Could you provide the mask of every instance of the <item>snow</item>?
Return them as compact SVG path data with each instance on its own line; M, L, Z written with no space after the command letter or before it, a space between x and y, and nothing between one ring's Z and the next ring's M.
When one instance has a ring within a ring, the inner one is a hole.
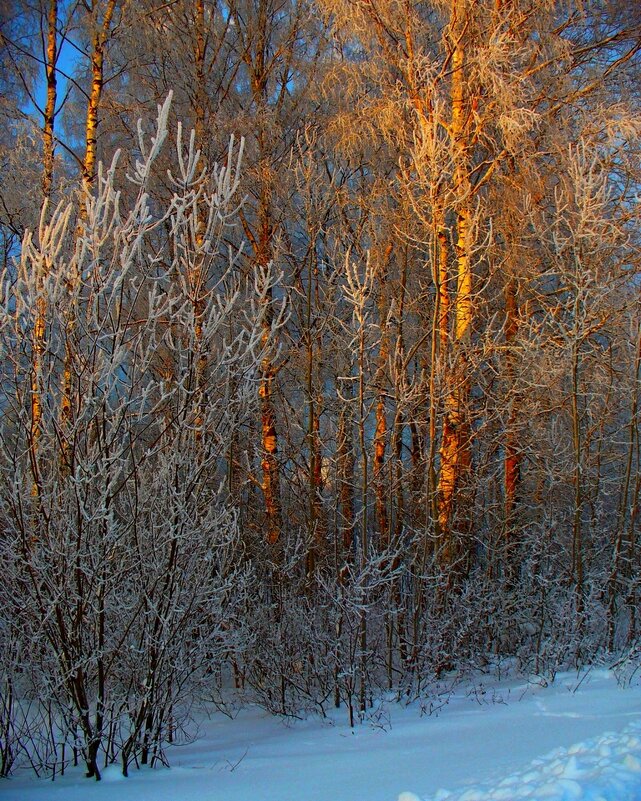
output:
M522 771L511 775L492 786L478 786L455 792L439 790L425 801L515 801L521 799L556 801L639 801L641 797L641 720L627 726L620 732L608 732L600 736L573 745L569 748L561 747L548 754L545 758L536 760ZM398 801L423 801L413 793L403 791L398 797Z
M586 674L561 674L552 685L520 680L462 684L439 700L439 714L422 715L418 703L407 707L392 703L374 710L370 721L350 731L343 711L336 712L330 719L283 722L254 707L243 709L233 721L217 713L200 722L200 737L192 744L168 750L171 768L134 770L128 780L121 777L115 765L107 769L103 783L85 779L79 767L52 782L23 774L0 783L0 796L7 801L516 801L641 801L641 686L621 688L610 670L592 670Z

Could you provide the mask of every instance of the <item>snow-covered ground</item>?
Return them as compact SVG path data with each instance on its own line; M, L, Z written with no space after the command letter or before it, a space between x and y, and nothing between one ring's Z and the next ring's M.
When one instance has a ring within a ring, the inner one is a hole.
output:
M459 685L437 714L421 716L418 704L407 708L392 704L377 711L370 722L350 731L342 712L329 721L309 720L285 724L254 708L243 710L233 722L219 714L201 723L201 735L195 743L169 751L171 769L133 771L131 778L123 779L115 766L108 768L100 784L83 778L80 768L52 782L22 775L0 783L0 797L9 801L358 801L521 801L641 801L641 682L622 689L609 670L593 670L585 674L562 674L550 687L524 680Z
M544 757L532 760L527 767L509 775L497 783L463 788L454 792L440 790L429 798L435 801L519 801L523 799L544 799L548 801L633 801L641 800L641 721L630 725L620 732L608 732L569 747L559 747ZM422 801L415 793L404 791L398 796L398 801Z

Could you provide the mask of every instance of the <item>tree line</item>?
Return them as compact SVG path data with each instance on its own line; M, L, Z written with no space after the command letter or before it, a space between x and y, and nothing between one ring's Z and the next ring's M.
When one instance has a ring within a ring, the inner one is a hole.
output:
M82 760L96 779L104 765L119 759L123 769L165 760L165 745L187 736L194 703L209 702L225 708L249 699L280 715L299 715L344 705L351 723L364 719L382 689L401 699L429 698L443 677L501 664L544 675L615 652L638 653L640 448L639 173L641 12L623 0L230 0L0 2L0 241L2 245L0 321L0 537L4 568L1 598L0 774L24 764L53 775Z

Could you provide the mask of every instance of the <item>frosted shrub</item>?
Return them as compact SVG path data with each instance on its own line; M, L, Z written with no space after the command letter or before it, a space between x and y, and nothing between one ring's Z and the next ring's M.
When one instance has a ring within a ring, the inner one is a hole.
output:
M242 649L242 634L235 612L250 584L251 572L240 552L237 515L225 496L225 459L234 430L253 412L255 369L268 342L259 299L277 280L268 267L249 281L240 275L234 236L242 146L230 144L227 162L208 173L201 167L193 136L185 145L179 128L172 168L163 179L171 193L158 189L160 156L167 160L169 100L160 109L150 144L139 127L138 159L123 185L130 200L117 188L119 156L99 171L96 190L75 221L72 207L43 208L39 230L25 235L19 262L3 271L0 284L1 423L0 434L0 514L3 581L0 590L0 651L6 655L2 668L2 728L14 737L1 767L6 773L20 751L39 769L62 771L69 760L83 758L89 776L100 777L101 766L120 758L125 774L130 763L162 760L163 743L175 739L203 682L218 670L229 651ZM39 758L43 737L47 742L45 766ZM273 330L283 322L278 312L270 323Z

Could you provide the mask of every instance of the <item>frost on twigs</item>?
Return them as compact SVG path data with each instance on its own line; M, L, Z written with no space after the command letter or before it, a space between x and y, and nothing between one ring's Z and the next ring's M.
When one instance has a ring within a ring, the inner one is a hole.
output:
M106 756L118 758L125 774L131 764L162 764L165 744L186 739L191 705L204 696L212 697L231 655L242 654L246 642L238 611L252 582L251 564L241 558L238 516L227 490L225 458L238 431L253 414L256 396L254 380L264 349L272 346L254 296L277 284L278 276L269 267L251 282L235 268L241 244L236 228L242 149L231 142L225 165L204 168L192 137L185 151L178 131L173 196L162 195L149 178L168 138L169 98L159 109L155 132L148 145L139 125L139 159L125 184L118 186L117 157L98 173L95 194L80 225L75 225L69 205L43 212L38 234L26 233L19 263L5 268L0 278L1 427L0 432L0 514L3 532L0 548L4 570L0 592L1 726L8 736L3 771L28 761L40 772L59 774L77 756L85 761L88 774L98 778ZM284 307L271 324L273 333L286 317Z
M158 110L155 135L151 137L149 145L147 145L144 134L142 120L138 120L137 126L138 142L138 148L141 155L140 159L135 161L134 173L127 176L132 182L141 185L145 182L148 177L151 166L157 158L166 139L168 131L168 120L172 96L172 92L170 92L163 104L158 106Z

